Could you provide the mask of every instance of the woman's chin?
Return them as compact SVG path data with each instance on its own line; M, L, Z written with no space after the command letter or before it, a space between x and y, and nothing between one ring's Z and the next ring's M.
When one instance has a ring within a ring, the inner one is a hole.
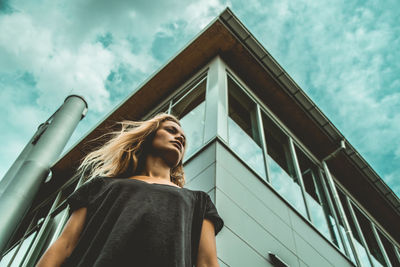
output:
M172 168L177 166L180 162L181 160L181 156L180 152L171 152L164 156L164 160L167 164L169 166Z

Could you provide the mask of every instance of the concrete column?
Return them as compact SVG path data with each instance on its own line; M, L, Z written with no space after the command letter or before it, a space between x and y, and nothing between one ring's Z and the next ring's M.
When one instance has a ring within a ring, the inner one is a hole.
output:
M217 135L228 143L227 122L228 111L227 88L227 80L225 68L224 64L221 59L218 55L217 57L212 60L209 68L207 80L206 103L205 126L204 143L206 143Z

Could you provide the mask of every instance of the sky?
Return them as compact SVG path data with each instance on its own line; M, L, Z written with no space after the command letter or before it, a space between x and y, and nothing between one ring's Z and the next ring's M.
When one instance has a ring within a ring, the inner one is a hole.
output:
M400 2L396 0L380 1L348 1L342 0L322 1L306 0L302 1L284 0L263 1L259 0L194 0L136 1L118 0L79 0L61 1L57 0L15 1L0 0L0 180L34 133L39 124L45 121L62 103L69 94L81 94L88 102L89 112L78 126L67 146L72 145L172 57L228 6L279 63L310 97L396 194L400 196L400 24Z

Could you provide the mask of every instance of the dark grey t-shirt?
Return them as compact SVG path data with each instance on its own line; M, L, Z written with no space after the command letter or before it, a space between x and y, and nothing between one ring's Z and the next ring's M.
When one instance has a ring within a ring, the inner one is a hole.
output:
M141 180L99 177L91 180L83 185L68 198L71 213L81 207L87 207L86 221L78 243L71 255L66 260L62 266L102 267L119 266L167 266L192 267L196 262L202 224L204 218L211 220L215 227L215 235L220 231L224 223L207 193L161 184L150 184Z

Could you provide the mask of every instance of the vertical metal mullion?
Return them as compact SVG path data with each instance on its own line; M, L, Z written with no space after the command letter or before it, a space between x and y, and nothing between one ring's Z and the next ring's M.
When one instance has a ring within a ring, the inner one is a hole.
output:
M172 108L172 104L173 100L172 99L169 101L169 105L167 113L170 114L171 114Z
M334 232L331 228L331 222L329 216L329 211L330 209L329 204L325 203L329 200L327 200L328 197L325 190L322 188L321 190L322 180L320 184L317 180L317 179L316 175L312 169L310 169L310 171L313 183L316 190L316 192L319 202L320 206L321 206L324 213L327 226L329 227L329 231L331 235L331 239L332 241L336 240L336 237ZM323 180L319 176L318 179ZM325 202L324 199L324 194L325 196Z
M205 78L206 83L206 87L204 93L204 106L203 119L204 123L201 135L202 135L201 145L202 147L205 143L205 137L206 121L206 105L208 96L207 83L209 69L208 68L205 76L206 77L201 80L204 80Z
M341 221L343 222L347 237L351 247L355 259L358 266L362 266L360 258L357 250L355 245L354 238L352 234L351 229L345 214L344 209L341 202L332 177L325 161L321 161L328 181L328 184L333 195L333 199L336 203Z
M61 190L57 195L39 231L33 242L33 244L32 249L29 250L26 257L21 266L24 266L22 267L33 265L34 261L36 260L35 257L37 257L40 252L41 246L43 246L44 239L48 236L44 234L46 230L47 232L49 223L52 217L52 213L55 209L57 206L59 200L60 200L62 191L61 193Z
M62 213L62 216L58 225L56 229L50 242L49 241L49 246L56 241L61 233L68 218L69 212L69 207L68 207L60 213ZM82 174L74 190L75 191L81 186L83 182L84 174Z
M372 230L379 247L384 258L385 262L388 267L392 267L392 265L386 252L382 242L381 241L381 240L374 224L370 221L371 228Z
M25 240L29 231L32 227L33 223L35 220L38 213L38 211L37 210L34 216L33 216L31 221L20 241L16 250L10 260L7 266L11 266L11 265L19 251L22 245L22 244Z
M325 181L324 176L321 169L319 169L319 174L321 178L321 182L324 192L325 193L329 208L331 211L334 218L337 230L339 234L339 238L341 239L342 244L344 248L345 254L351 257L350 252L348 247L347 249L347 245L345 241L345 237L344 237L342 232L340 228L340 222L331 198Z
M313 170L311 168L310 171L313 183L316 190L316 192L318 199L320 203L320 205L324 211L324 213L326 209L326 205L323 198L323 195L320 195L324 193L325 192L321 192L321 188L318 183Z
M261 139L261 143L263 154L265 168L266 176L266 181L269 182L270 182L270 176L268 164L267 159L267 149L265 136L264 132L264 128L262 118L261 110L259 104L256 104L257 120L258 127L260 139Z
M392 244L394 251L399 263L400 263L400 253L398 248L392 243Z
M345 196L347 205L354 223L359 236L361 239L362 244L364 247L367 253L367 255L372 266L374 266L372 259L372 256L368 247L368 245L365 239L360 226L357 218L353 208L350 200L348 196Z
M58 238L61 233L68 218L68 215L69 207L68 207L60 213L62 213L62 216L58 225L57 226L56 230L55 230L52 238L50 242L49 241L49 246L51 246Z
M19 251L20 248L22 244L25 239L25 233L23 237L20 241L18 245L18 246L14 252L7 265L7 267L10 266L11 266L11 265L14 260L16 256Z
M304 184L300 168L294 146L293 140L291 137L287 137L289 138L289 146L290 152L292 157L291 157L294 164L294 166L297 178L298 178L300 187L301 187L301 192L303 197L307 215L309 220L312 221L308 203Z
M36 231L36 233L34 237L26 251L27 251L24 255L20 263L20 266L22 266L22 265L26 259L30 250L33 248L34 248L33 245L34 241L37 237L38 235L38 231Z

